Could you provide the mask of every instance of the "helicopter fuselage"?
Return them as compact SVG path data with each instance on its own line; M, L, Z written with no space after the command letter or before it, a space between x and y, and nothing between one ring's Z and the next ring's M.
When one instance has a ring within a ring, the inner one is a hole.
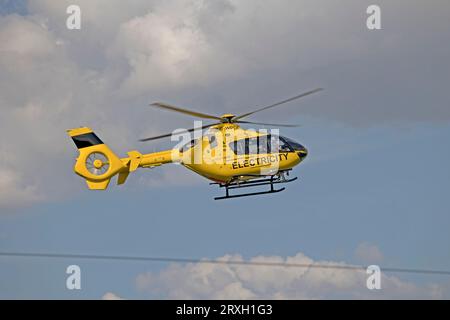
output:
M226 183L236 179L245 180L275 174L280 171L288 170L299 164L307 155L307 150L301 145L289 139L265 131L244 130L236 125L223 124L211 129L199 139L191 141L179 149L179 162L189 169L215 182Z

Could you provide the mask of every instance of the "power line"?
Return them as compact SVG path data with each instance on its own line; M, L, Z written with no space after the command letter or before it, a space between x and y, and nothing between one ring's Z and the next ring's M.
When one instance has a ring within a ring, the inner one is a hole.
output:
M38 253L0 252L0 256L5 257L13 257L54 258L78 259L101 260L137 261L146 262L166 262L189 263L193 263L231 265L258 266L275 267L328 269L357 270L366 270L368 266L354 265L324 264L317 264L274 262L240 261L208 260L204 259L184 258L162 257L125 256L99 255L75 254ZM383 272L403 273L426 274L433 275L450 275L450 271L446 270L414 269L407 268L379 267Z

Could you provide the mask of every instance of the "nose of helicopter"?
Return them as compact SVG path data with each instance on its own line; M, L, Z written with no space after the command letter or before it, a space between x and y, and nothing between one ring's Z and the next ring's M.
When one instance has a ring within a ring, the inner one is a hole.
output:
M308 150L303 146L296 148L295 150L300 159L303 160L308 154Z

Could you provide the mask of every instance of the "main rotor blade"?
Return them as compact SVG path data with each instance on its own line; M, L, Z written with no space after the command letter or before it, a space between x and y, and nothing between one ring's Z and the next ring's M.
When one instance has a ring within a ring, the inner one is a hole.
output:
M276 127L299 127L302 125L294 124L277 124L263 123L247 121L243 121L237 120L239 121L234 121L234 123L252 124L260 125L264 125Z
M154 106L163 109L177 112L197 117L208 119L221 120L221 118L216 116L209 115L207 114L189 110L181 108L171 105L161 102L158 102L150 104L150 106Z
M242 115L238 116L233 119L233 121L238 120L258 112L286 103L306 96L317 92L323 90L323 88L318 88L313 90L312 90L293 97L279 102L273 104L256 110Z
M142 142L148 141L155 140L172 136L174 134L172 133L168 133L170 134L167 134L151 137L138 140ZM187 130L179 133L187 132L191 132L195 130L201 130L217 125L221 123L214 123L212 124L206 125L201 127L193 128Z

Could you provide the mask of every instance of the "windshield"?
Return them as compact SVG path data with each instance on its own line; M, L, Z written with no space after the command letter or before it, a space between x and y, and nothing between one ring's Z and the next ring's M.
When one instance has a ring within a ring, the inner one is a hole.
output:
M297 150L303 150L306 148L299 143L293 140L286 137L280 137L280 140L284 140L292 149Z

